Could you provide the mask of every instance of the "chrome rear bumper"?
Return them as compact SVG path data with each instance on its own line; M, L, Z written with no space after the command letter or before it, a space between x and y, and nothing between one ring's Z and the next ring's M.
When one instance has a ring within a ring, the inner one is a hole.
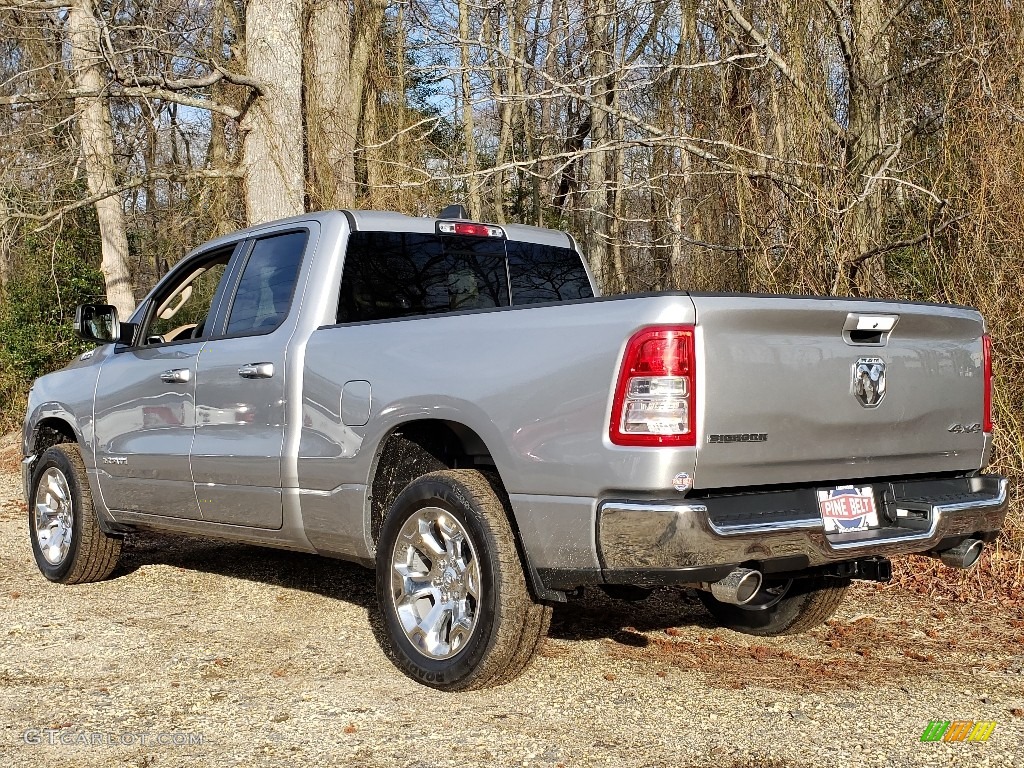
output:
M770 512L780 493L750 494L675 502L633 501L606 501L598 510L598 536L602 567L606 579L614 581L616 572L634 575L627 581L653 583L687 580L683 578L658 578L678 571L679 577L705 569L756 563L772 571L771 561L777 561L775 570L798 569L867 557L929 552L953 546L967 536L992 540L1001 528L1007 511L1008 481L1000 476L986 475L980 477L936 481L930 486L924 481L889 484L886 504L895 519L886 527L857 533L826 534L815 504L807 501L809 490L787 492L784 503L788 508ZM963 493L948 493L953 483L963 483ZM934 491L941 485L942 494L920 495L920 491ZM736 514L737 499L748 512ZM727 499L729 512L717 512ZM802 500L795 510L793 498Z

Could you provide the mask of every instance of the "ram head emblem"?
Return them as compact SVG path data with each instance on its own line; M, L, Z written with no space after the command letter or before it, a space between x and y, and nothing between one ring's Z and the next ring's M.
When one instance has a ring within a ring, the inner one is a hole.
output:
M865 357L857 360L853 365L852 386L852 393L862 407L869 408L877 407L883 399L886 390L885 363L880 357Z

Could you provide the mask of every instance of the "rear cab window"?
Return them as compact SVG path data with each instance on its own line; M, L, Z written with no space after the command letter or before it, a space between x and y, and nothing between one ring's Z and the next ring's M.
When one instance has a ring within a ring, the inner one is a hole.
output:
M593 298L593 292L588 275L577 252L569 248L518 241L507 241L506 247L513 305L519 305Z
M591 298L593 291L579 255L573 249L498 238L419 233L357 231L350 235L345 258L337 318L338 323L361 322Z

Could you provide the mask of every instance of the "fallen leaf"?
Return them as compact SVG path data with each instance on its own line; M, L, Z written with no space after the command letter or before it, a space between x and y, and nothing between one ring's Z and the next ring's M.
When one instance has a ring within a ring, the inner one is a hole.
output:
M914 660L922 662L930 662L934 661L934 656L929 654L921 654L911 649L904 649L904 655Z

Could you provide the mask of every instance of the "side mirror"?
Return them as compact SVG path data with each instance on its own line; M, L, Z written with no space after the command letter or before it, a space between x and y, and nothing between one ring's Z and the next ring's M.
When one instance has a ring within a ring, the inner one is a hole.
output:
M92 304L85 304L77 306L74 324L74 331L84 340L101 344L116 343L131 344L136 330L135 324L119 322L116 308L112 305Z

